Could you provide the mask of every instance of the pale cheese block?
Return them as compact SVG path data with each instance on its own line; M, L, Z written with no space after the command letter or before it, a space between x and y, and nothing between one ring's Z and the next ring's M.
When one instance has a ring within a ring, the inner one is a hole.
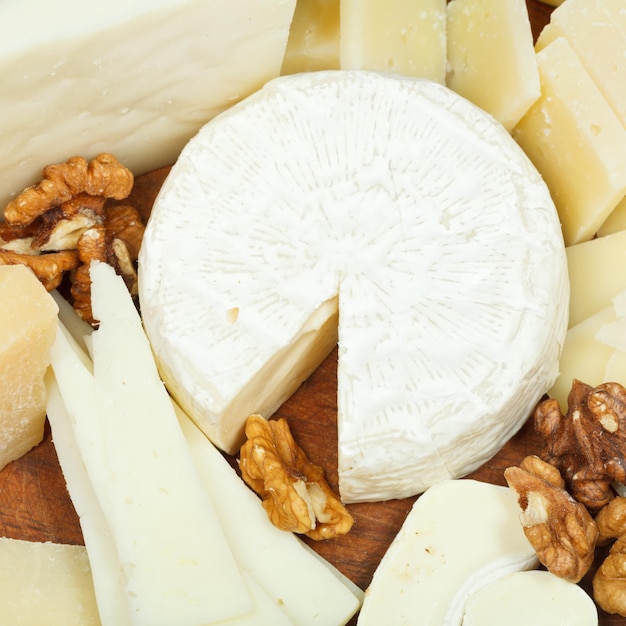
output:
M520 510L515 493L506 487L469 480L443 481L430 488L418 498L375 571L358 618L359 626L379 626L383 624L417 624L421 626L460 625L464 607L468 598L483 586L511 572L537 567L538 562L535 551L527 539L519 522Z
M306 71L313 71L339 68L340 35L339 0L298 0L290 29L289 36L281 70L281 74L291 74Z
M100 324L91 337L94 374L90 374L61 332L52 350L52 366L71 425L71 429L87 478L115 549L114 556L102 561L91 560L92 569L104 567L98 574L121 577L129 623L138 626L196 626L249 614L253 608L244 581L223 533L213 506L196 472L170 400L159 378L138 313L122 279L105 263L91 263L92 308ZM80 499L85 480L79 477ZM111 558L117 559L117 567L111 570Z
M88 557L84 546L34 542L0 537L0 613L2 624L13 626L101 626L95 596Z
M601 237L615 233L626 229L626 195L618 204L598 230L597 236Z
M448 65L446 85L490 113L510 131L540 95L540 83L528 10L525 0L454 0L447 5L447 53Z
M626 55L624 51L626 39L626 6L623 0L568 0L551 13L549 24L543 28L537 40L537 50L541 50L558 37L565 37L589 74L622 123L626 128Z
M468 600L463 617L462 626L547 626L564 625L571 626L598 626L598 612L592 599L581 587L556 576L546 570L532 570L514 573L502 578L479 591Z
M348 70L371 70L424 78L445 84L446 64L446 0L340 0L340 68Z
M4 95L0 108L0 207L7 203L11 196L38 180L45 165L64 161L73 154L90 158L101 152L111 152L137 175L174 161L183 145L205 121L279 74L296 0L141 0L133 2L114 0L96 6L77 0L43 3L36 0L0 3L0 22L6 26L0 47L0 90Z
M591 239L608 216L626 194L626 129L621 123L565 38L559 37L537 53L541 84L541 96L513 130L513 135L539 170L549 186L559 213L566 245L571 245Z
M44 374L50 363L50 349L55 339L58 307L30 269L21 266L0 266L0 377L0 469L21 456L42 441L44 430L46 397Z
M626 288L626 273L619 270L626 266L626 231L618 231L616 233L568 247L566 251L570 283L569 326L574 326L599 311L611 305L612 299Z
M155 202L140 254L139 289L143 320L165 383L178 402L217 446L232 453L242 444L244 419L255 411L269 417L321 361L339 337L338 392L339 468L341 494L345 501L376 500L413 495L442 479L465 474L491 457L524 422L533 406L554 381L567 323L568 280L559 223L547 187L503 126L452 91L433 82L378 73L338 71L281 77L210 123L185 147Z

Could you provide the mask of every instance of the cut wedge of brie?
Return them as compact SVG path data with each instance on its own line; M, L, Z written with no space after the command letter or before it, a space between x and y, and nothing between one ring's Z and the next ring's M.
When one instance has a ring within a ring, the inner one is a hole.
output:
M344 502L409 497L445 478L463 476L492 456L521 425L536 402L555 380L567 319L569 285L560 226L547 187L508 133L490 117L443 86L423 80L362 71L326 71L279 77L205 126L185 147L155 202L140 255L140 299L144 323L164 379L175 398L219 448L234 453L242 441L244 419L254 411L269 417L333 348L338 337L338 412L340 489Z

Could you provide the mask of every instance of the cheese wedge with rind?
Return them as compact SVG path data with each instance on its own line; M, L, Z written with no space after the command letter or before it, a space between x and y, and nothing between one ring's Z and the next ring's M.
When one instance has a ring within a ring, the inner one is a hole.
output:
M5 94L0 105L0 203L3 207L11 197L40 178L42 167L78 155L90 158L101 152L111 152L137 175L173 162L186 141L211 117L252 92L280 71L296 0L135 0L110 0L98 7L75 0L46 3L29 0L0 3L0 23L7 25L0 47L0 91Z
M375 73L338 71L303 74L277 79L203 128L183 151L156 199L141 248L139 275L142 315L164 380L181 406L220 448L233 452L242 441L244 419L253 412L269 415L316 364L311 353L291 352L307 334L320 334L325 347L332 345L331 320L338 297L339 320L338 409L340 490L345 501L411 496L441 479L463 475L490 458L524 422L533 406L554 380L567 321L568 285L563 244L554 206L544 182L508 133L494 119L444 87L428 81ZM268 377L280 365L281 376Z

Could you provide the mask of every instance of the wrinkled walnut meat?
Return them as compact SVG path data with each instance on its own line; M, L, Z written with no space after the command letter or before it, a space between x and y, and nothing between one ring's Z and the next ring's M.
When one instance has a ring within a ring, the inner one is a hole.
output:
M626 616L626 534L617 540L611 548L608 555L600 565L592 580L593 596L599 607L606 612Z
M132 173L111 155L103 152L88 163L83 157L73 157L64 163L46 166L40 183L26 189L7 205L4 211L5 222L0 223L0 264L23 264L29 266L49 291L58 287L67 272L70 277L74 308L83 319L95 325L91 310L90 283L88 267L91 260L96 259L111 264L124 279L132 294L136 295L137 287L136 262L145 227L138 211L129 205L107 205L108 199L123 200L131 193L134 181Z
M571 494L593 512L597 512L614 497L612 482L626 483L626 389L618 383L607 383L594 387L575 380L569 394L567 415L562 415L557 401L553 399L545 400L538 405L534 414L535 429L543 436L545 444L540 456L545 460L559 469Z
M522 511L520 518L525 534L535 550L540 561L549 571L558 576L572 582L579 582L592 565L598 532L595 522L584 505L573 499L565 489L564 481L556 468L533 455L525 458L519 466L507 468L504 473L507 483L517 494Z
M303 451L293 439L286 419L268 420L259 415L251 415L246 422L245 430L247 441L241 446L239 463L243 479L262 499L262 503L272 523L280 529L305 535L315 540L327 539L347 533L353 525L353 519L326 482L322 468L310 462Z

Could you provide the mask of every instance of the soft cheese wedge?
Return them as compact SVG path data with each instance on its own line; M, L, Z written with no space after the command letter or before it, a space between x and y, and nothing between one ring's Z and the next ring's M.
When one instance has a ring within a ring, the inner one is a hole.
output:
M481 589L468 600L462 622L462 626L523 626L552 626L556 624L571 626L598 626L598 613L594 603L590 596L578 586L543 570L515 572Z
M100 152L111 152L136 174L173 162L183 145L205 121L279 74L296 0L133 0L110 0L97 6L77 0L42 3L37 0L0 3L0 22L5 26L0 48L0 90L5 96L0 104L0 205L4 206L11 196L37 180L44 165L65 161L70 155L94 156Z
M553 382L567 322L568 283L561 229L547 187L509 134L489 116L443 86L428 81L369 72L328 71L281 77L210 123L185 147L155 202L140 254L140 298L144 323L165 382L183 408L219 447L233 453L242 442L244 420L250 413L272 414L339 340L338 405L340 490L345 501L376 500L412 495L445 478L461 476L491 457L526 419L533 405Z
M515 494L508 488L469 480L443 481L430 488L417 500L376 570L366 593L358 621L359 626L387 624L418 624L422 626L460 626L467 599L481 587L512 572L536 567L538 563L535 551L526 538L519 520L519 507Z

